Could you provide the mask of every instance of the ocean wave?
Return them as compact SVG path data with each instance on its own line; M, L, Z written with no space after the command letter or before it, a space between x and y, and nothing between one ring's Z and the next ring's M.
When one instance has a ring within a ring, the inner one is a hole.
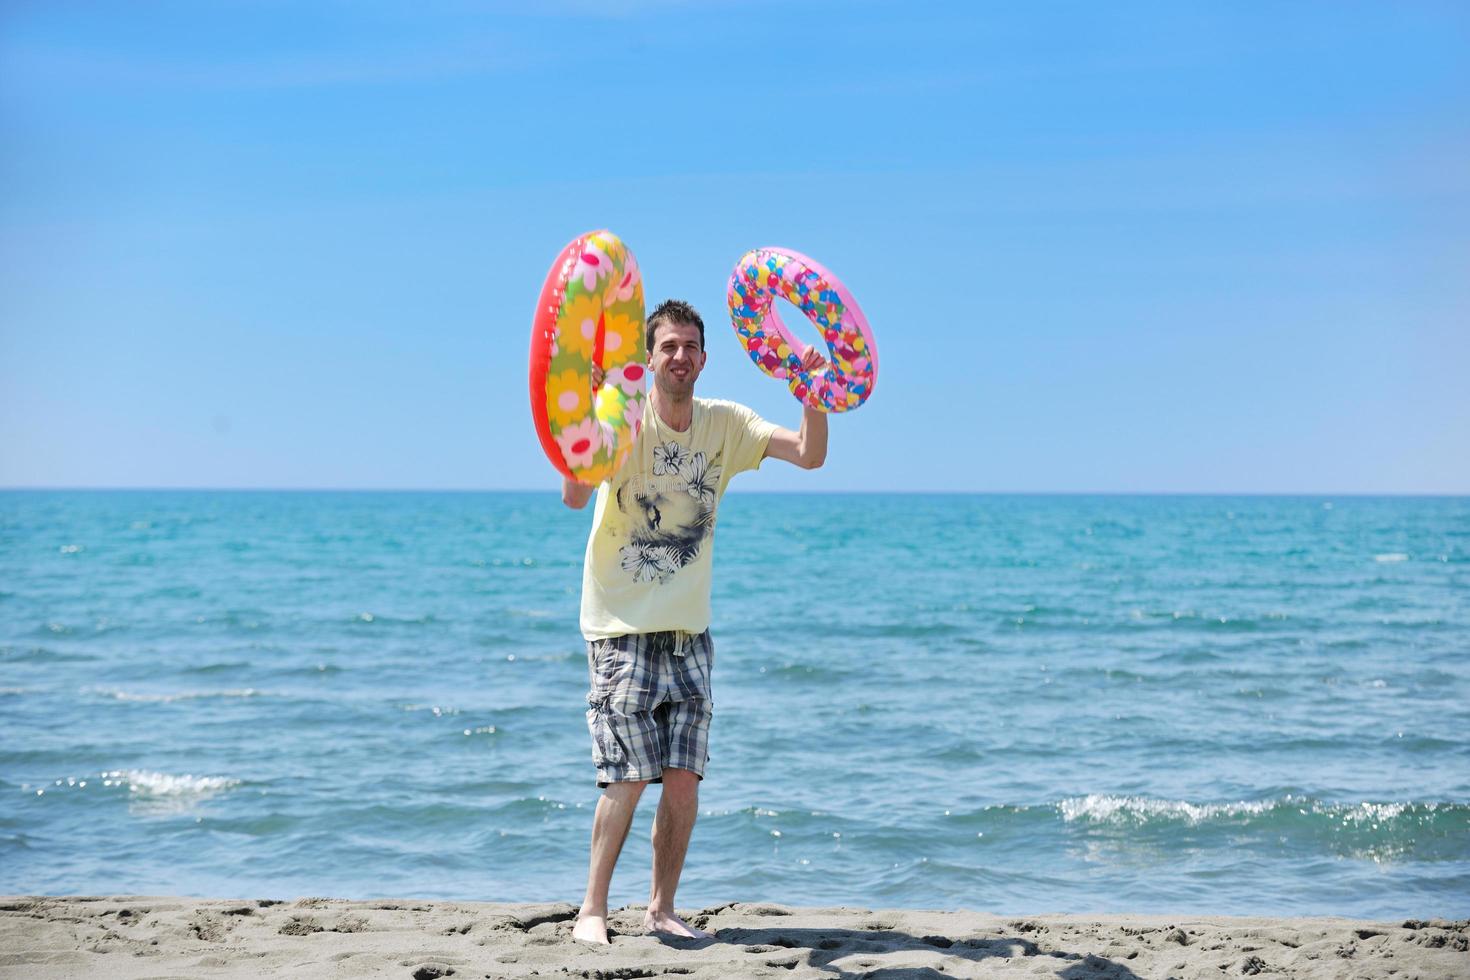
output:
M173 798L211 795L240 785L241 781L234 778L188 774L178 775L146 770L114 770L102 773L104 785L126 785L130 792L144 797Z
M231 789L241 784L241 780L229 777L188 774L179 775L148 770L108 770L90 778L71 776L59 778L37 786L27 783L20 786L24 792L44 796L48 791L53 793L86 792L90 784L93 792L108 790L115 791L126 791L131 797L148 802L185 805Z
M112 688L93 687L84 689L84 693L96 694L122 701L152 703L165 703L214 698L249 698L274 695L270 692L263 691L253 688L177 692L173 693L141 693Z
M1195 823L1225 815L1260 814L1275 804L1269 801L1220 804L1193 804L1185 801L1153 799L1144 797L1099 795L1090 795L1083 797L1068 798L1055 805L1065 822L1086 821L1098 823L1137 824L1161 820Z
M252 661L221 661L180 667L180 673L191 674L207 674L221 672L227 672L231 670L253 667Z
M1206 650L1196 649L1187 650L1171 650L1159 653L1146 659L1151 663L1166 662L1184 664L1199 664L1226 661L1227 657L1221 654Z
M1443 802L1334 802L1290 795L1269 800L1205 803L1137 797L1093 796L1066 799L1055 805L1064 827L1091 840L1087 846L1120 850L1188 850L1224 846L1238 852L1255 851L1274 861L1292 853L1303 859L1322 854L1383 864L1454 862L1464 861L1464 840L1470 837L1470 804Z
M1065 822L1135 826L1182 823L1192 825L1226 822L1237 824L1264 817L1301 817L1324 818L1335 824L1379 828L1397 821L1423 823L1435 820L1441 814L1457 822L1470 821L1470 805L1443 802L1334 802L1290 795L1276 799L1212 803L1201 803L1144 797L1091 794L1062 800L1054 806Z
M434 625L438 622L432 614L424 614L417 616L393 616L379 612L361 611L350 620L354 624L361 623L377 625L379 628L405 626L411 627L418 626Z
M1003 841L1019 847L1056 847L1058 830L1065 840L1090 850L1163 854L1176 851L1198 853L1224 847L1240 853L1257 852L1274 861L1289 853L1303 860L1326 855L1372 861L1428 863L1465 860L1463 840L1470 838L1470 804L1442 801L1332 801L1292 794L1259 800L1206 802L1124 795L1095 794L1030 805L994 804L969 811L944 811L943 819L927 815L937 840L954 842L953 830L979 841ZM843 836L865 841L869 828L857 826Z
M309 676L320 675L333 675L346 672L348 668L332 663L320 662L316 664L289 669L283 672L288 675L304 674Z
M44 664L74 662L87 662L102 659L96 655L59 651L44 647L34 647L23 649L10 647L0 649L0 660L9 663L40 663Z
M244 817L212 818L209 823L210 831L217 834L236 834L252 837L262 837L273 836L279 839L286 836L306 822L306 818L300 815L273 810Z
M804 681L815 681L826 682L844 679L850 676L848 671L826 664L785 662L774 666L760 666L759 673L781 678L786 678Z
M459 714L462 709L458 707L425 703L409 703L399 705L400 709L405 712L430 711L435 717L439 717Z

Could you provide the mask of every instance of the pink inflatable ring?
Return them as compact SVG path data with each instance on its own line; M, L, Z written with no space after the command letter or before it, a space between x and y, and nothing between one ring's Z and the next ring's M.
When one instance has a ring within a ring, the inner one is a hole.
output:
M727 301L733 325L751 360L768 375L787 381L793 395L806 405L827 412L844 412L860 406L872 393L878 370L877 350L868 322L852 296L839 280L813 259L788 249L765 247L750 251L740 258L728 282ZM773 305L778 296L794 304L820 331L828 346L830 367L816 376L802 369L802 359L809 347L788 330Z

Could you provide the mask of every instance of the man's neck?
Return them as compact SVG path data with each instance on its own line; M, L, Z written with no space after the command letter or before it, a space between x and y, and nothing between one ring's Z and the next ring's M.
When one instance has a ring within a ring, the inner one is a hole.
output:
M662 423L677 432L687 431L692 424L693 406L692 394L679 399L664 395L656 386L651 393L654 409Z

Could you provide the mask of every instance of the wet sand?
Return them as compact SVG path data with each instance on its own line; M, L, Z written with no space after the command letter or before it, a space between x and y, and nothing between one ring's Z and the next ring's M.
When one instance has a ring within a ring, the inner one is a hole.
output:
M1470 921L1419 920L1375 922L1330 918L1265 918L1135 915L1010 917L976 912L807 908L741 902L679 911L689 922L717 934L711 941L644 934L639 905L613 911L611 947L595 947L572 940L573 905L308 898L291 901L128 896L84 897L11 896L0 899L0 976L38 978L298 977L511 978L539 976L601 978L859 977L896 978L1018 976L1080 978L1179 977L1470 978Z

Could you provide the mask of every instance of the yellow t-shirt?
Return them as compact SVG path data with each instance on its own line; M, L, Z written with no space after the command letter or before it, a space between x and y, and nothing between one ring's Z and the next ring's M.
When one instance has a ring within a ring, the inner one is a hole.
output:
M688 431L678 432L661 422L650 398L645 400L644 424L627 460L616 474L598 488L591 531L585 555L580 623L583 636L590 641L624 634L674 630L698 634L709 626L713 537L717 506L732 476L745 470L758 468L776 426L743 405L723 400L693 398L693 419Z

